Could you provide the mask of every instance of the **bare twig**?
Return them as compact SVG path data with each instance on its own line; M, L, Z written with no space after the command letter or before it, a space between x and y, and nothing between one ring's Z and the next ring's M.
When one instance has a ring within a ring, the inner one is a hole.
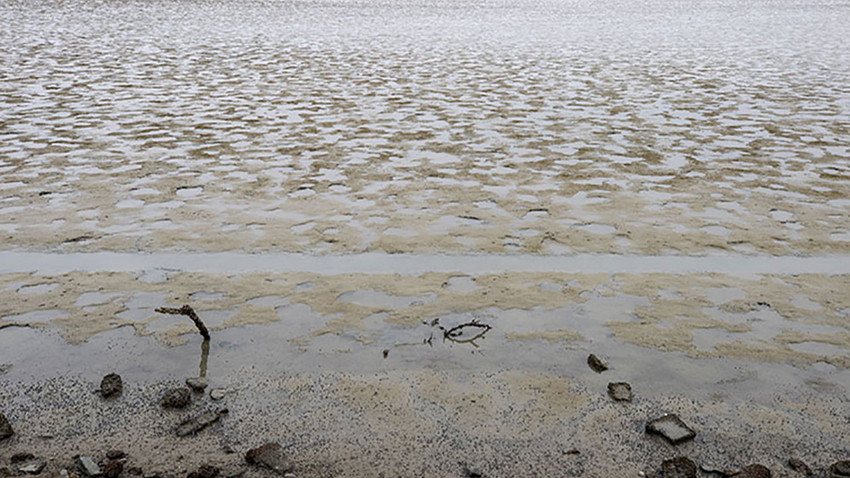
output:
M162 307L155 309L156 312L166 314L184 315L189 317L194 322L200 333L206 341L210 339L210 335L208 330L204 324L192 308L192 307L187 304L182 306L181 308L176 308Z
M477 319L448 329L442 329L444 336L444 340L449 340L458 343L470 343L476 347L475 340L482 338L492 327L489 325L480 323ZM477 333L468 338L462 338L465 328L472 328L479 329Z

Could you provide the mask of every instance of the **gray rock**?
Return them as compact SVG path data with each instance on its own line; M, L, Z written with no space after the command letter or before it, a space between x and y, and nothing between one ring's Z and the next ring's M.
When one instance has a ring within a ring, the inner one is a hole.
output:
M696 478L697 467L693 461L685 457L676 457L662 462L661 469L661 474L662 478Z
M829 471L833 477L843 477L850 476L850 460L843 460L835 463L830 466Z
M285 454L282 447L278 443L270 442L257 448L249 450L245 456L246 463L267 468L279 474L284 475L293 471L294 465Z
M0 413L0 440L3 440L12 436L14 432L9 422L3 413Z
M813 474L813 472L807 464L801 460L796 458L790 458L787 463L789 468L793 470L803 474L809 476Z
M616 382L614 383L609 383L607 387L608 387L608 393L611 398L617 401L632 401L632 392L630 384L623 382Z
M195 377L193 378L187 378L185 382L190 387L197 392L203 392L206 388L208 386L208 382L206 378L202 377Z
M694 438L697 433L689 427L675 414L668 414L652 420L647 423L645 428L647 433L660 435L673 444L677 444Z
M102 470L93 459L87 456L80 456L77 460L77 465L79 470L85 475L91 477L97 477L102 475Z
M185 387L181 387L177 388L173 388L166 391L161 398L160 403L164 408L183 408L191 403L191 391Z
M117 374L111 373L105 376L104 376L101 382L100 389L102 396L106 398L121 394L123 390L123 383L121 377Z
M590 354L588 357L587 362L590 368L596 372L601 373L609 368L607 362L600 358L594 354Z
M217 410L209 410L195 417L190 418L180 423L176 431L176 434L181 437L197 433L209 425L219 420L220 417L228 413L228 409L221 409Z
M25 465L19 466L18 470L22 473L30 474L35 475L40 474L47 464L45 460L39 459L28 462Z
M741 469L731 468L725 468L718 466L710 464L701 464L700 468L703 472L717 474L723 476L733 476L737 475L741 473Z
M223 399L227 393L227 390L223 388L215 388L217 389L212 389L210 392L210 396L212 400L218 401Z

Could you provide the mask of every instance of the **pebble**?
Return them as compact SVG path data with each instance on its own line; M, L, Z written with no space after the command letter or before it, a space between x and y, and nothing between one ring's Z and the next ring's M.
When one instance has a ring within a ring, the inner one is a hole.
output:
M10 463L15 464L32 460L36 458L32 453L26 452L21 452L13 454L10 458Z
M185 387L180 387L178 388L173 388L166 391L163 395L160 401L161 406L165 408L183 408L191 403L191 391Z
M77 465L80 471L87 476L92 477L96 477L102 475L102 470L93 459L87 456L80 456L77 460Z
M796 458L790 458L787 463L789 467L793 470L806 475L809 476L813 474L813 472L807 464L801 460Z
M2 412L0 412L0 440L3 440L12 436L14 433L10 423Z
M123 383L121 377L117 374L111 373L105 376L104 376L101 382L100 389L101 395L106 398L121 394L123 390Z
M123 461L118 460L114 460L108 462L104 467L103 473L106 478L116 478L122 473L124 466Z
M187 378L185 382L190 387L197 392L203 392L206 388L208 386L208 382L206 378L202 377L195 377L193 378Z
M215 388L210 391L210 396L212 400L217 400L215 401L221 400L226 396L227 390L223 388Z
M264 467L272 470L279 474L284 475L292 471L293 465L283 451L282 447L278 443L270 442L257 448L249 450L245 456L246 462L250 464Z
M738 478L772 478L772 472L766 467L762 465L758 464L752 464L747 466L746 466L741 470L741 474L737 475Z
M126 453L121 450L111 450L107 451L106 456L109 460L117 460L126 457Z
M31 474L35 475L40 474L46 465L46 461L40 459L31 462L19 467L18 470L22 473Z
M829 470L833 477L843 477L850 476L850 460L843 460L835 463L830 466Z
M587 362L590 368L596 372L601 373L604 371L608 370L608 363L594 354L590 354L588 357Z
M198 470L187 475L187 478L215 478L220 475L220 470L218 467L211 465L207 464L199 467Z
M675 414L669 414L650 421L646 424L646 432L660 435L674 445L694 438L697 433L689 427Z
M632 401L632 390L630 384L623 382L616 382L614 383L609 383L607 387L608 387L608 393L611 398L617 401Z

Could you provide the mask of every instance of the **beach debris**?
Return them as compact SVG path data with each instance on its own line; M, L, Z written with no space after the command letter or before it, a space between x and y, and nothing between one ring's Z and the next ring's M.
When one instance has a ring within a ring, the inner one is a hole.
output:
M632 401L632 392L630 384L625 382L614 382L608 384L608 393L610 397L616 401Z
M758 464L752 464L746 466L742 469L740 474L736 475L739 478L772 478L772 472L766 467L762 465Z
M700 468L703 472L717 474L723 476L734 476L740 474L742 470L735 468L725 468L711 464L701 464Z
M446 340L457 343L469 343L476 347L479 347L475 342L478 338L483 338L485 335L492 327L488 324L481 323L477 318L468 322L447 329L441 326L437 326L443 331L443 339ZM464 335L466 329L472 329L475 331L468 335Z
M675 414L667 414L647 422L645 429L646 433L661 435L673 445L695 438L696 432L689 427Z
M8 420L2 412L0 412L0 440L3 440L12 436L14 432L12 427Z
M602 373L604 371L608 370L608 365L606 361L591 353L588 357L587 362L590 368L594 371L598 373Z
M483 478L484 474L476 467L468 465L463 465L463 473L466 478Z
M77 466L80 471L85 475L91 477L97 477L102 475L102 470L95 461L91 458L87 456L79 456L77 459Z
M106 454L107 459L112 460L119 460L126 457L126 453L124 451L120 450L109 450Z
M227 393L227 389L221 388L215 388L210 391L210 398L213 400L218 401L223 399Z
M208 386L208 382L206 378L202 377L195 377L191 378L186 378L185 383L195 391L198 392L203 392L206 388Z
M179 308L162 307L155 309L155 312L165 314L184 315L189 317L194 323L205 340L209 340L210 336L209 332L205 325L197 315L191 306L186 304Z
M197 470L188 474L186 478L215 478L220 475L220 469L214 465L205 464L200 466Z
M799 459L793 457L788 460L787 464L789 468L793 470L803 474L809 476L813 474L813 472L809 466L803 461Z
M830 466L829 471L833 477L845 477L850 476L850 460L843 460L835 463Z
M36 475L40 474L47 464L46 460L40 459L32 459L25 464L18 467L18 471L22 473Z
M116 395L120 395L123 390L123 383L119 374L111 373L103 377L100 386L101 395L105 398L109 398Z
M123 460L111 460L105 465L103 469L103 473L106 478L116 478L123 472L124 464Z
M661 465L661 476L664 478L695 478L696 476L697 467L693 461L686 457L681 456L663 461Z
M384 349L382 353L383 358L386 359L388 357L389 353L389 349Z
M176 430L176 434L181 437L197 433L209 425L219 420L221 416L226 415L229 411L225 408L214 410L209 410L197 416L187 419L180 423Z
M285 454L282 447L277 443L273 442L269 442L259 447L250 450L245 454L245 459L248 464L264 467L269 469L279 474L284 475L292 471L294 467L293 464Z
M185 387L179 387L167 390L163 395L160 401L161 406L165 408L183 408L190 404L191 400L191 393L189 389Z

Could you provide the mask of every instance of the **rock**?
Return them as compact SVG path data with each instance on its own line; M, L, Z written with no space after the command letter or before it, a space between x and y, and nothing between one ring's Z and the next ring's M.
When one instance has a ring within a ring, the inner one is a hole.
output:
M187 378L185 382L190 387L197 392L203 392L206 388L208 386L208 382L206 378L202 377L196 377L194 378Z
M117 460L112 460L107 463L104 467L103 473L106 478L116 478L122 473L124 465L123 461Z
M196 471L188 474L186 478L216 478L220 473L220 469L212 465L203 465Z
M229 410L225 409L213 410L206 411L200 415L188 419L180 423L176 431L177 435L182 437L187 435L194 434L211 424L219 420L221 416L227 414Z
M830 466L829 471L833 477L841 477L850 476L850 460L843 460L835 463Z
M143 474L143 470L139 467L132 467L127 470L129 474L134 475L141 475Z
M123 390L123 383L121 377L117 374L111 373L105 376L104 376L101 382L100 389L102 396L106 398L121 394Z
M79 470L85 475L91 477L96 477L102 475L101 469L94 460L89 457L85 456L81 456L77 458L77 465Z
M661 469L661 474L662 478L695 478L696 474L697 468L694 462L686 457L676 457L662 462Z
M227 393L227 390L222 388L215 388L217 389L212 389L210 392L210 396L212 400L218 401L223 399Z
M293 471L293 464L286 456L281 446L273 442L269 442L259 447L248 451L245 456L246 462L250 464L265 467L272 470L281 475Z
M161 398L160 403L164 408L183 408L191 403L191 391L185 387L181 387L177 388L173 388L166 391Z
M672 444L676 444L695 438L696 432L690 428L675 414L668 414L648 422L645 429L647 433L657 434L662 436Z
M752 464L747 466L743 467L740 474L736 475L739 478L772 478L772 473L769 469L762 465L758 464Z
M27 452L21 452L11 455L10 460L11 464L16 464L27 461L34 460L35 456L31 453Z
M126 453L121 450L109 450L106 454L107 459L112 460L118 460L126 457Z
M709 464L701 464L699 469L706 473L712 473L717 474L723 476L733 476L737 475L742 472L740 469L730 468L724 468L717 466Z
M9 422L3 413L0 413L0 440L3 440L12 436L14 432Z
M608 383L608 393L611 398L617 401L632 401L632 393L630 384L623 382L616 382L614 383Z
M588 357L587 362L590 368L596 372L601 373L609 368L607 362L600 358L594 354L590 354Z
M19 472L29 474L36 475L40 474L42 470L46 467L46 461L41 459L36 459L38 460L33 460L24 465L18 467Z
M813 472L807 464L801 460L796 458L790 458L787 463L789 468L793 470L806 475L809 476L813 474Z

